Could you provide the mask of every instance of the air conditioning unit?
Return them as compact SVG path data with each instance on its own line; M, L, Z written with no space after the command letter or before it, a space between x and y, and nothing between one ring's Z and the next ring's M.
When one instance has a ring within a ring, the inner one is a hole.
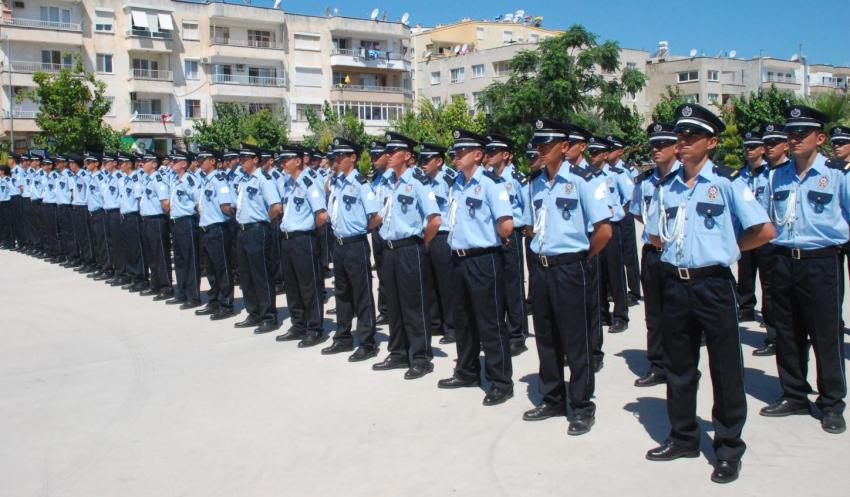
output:
M203 64L210 64L211 62L210 58L208 57L204 57L199 61Z

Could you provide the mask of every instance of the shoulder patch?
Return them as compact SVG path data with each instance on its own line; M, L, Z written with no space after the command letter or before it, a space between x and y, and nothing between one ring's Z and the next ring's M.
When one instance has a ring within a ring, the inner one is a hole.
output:
M654 169L655 168L652 168L639 174L635 179L635 184L639 184L644 181L648 179L652 176Z
M313 183L313 182L310 178L304 177L303 180L304 184L308 187L311 187Z
M588 181L594 176L594 173L586 169L580 168L574 165L569 167L571 173Z
M543 174L543 168L541 168L531 173L530 177L530 180L534 180L542 174Z
M493 182L497 183L501 183L505 181L504 180L491 171L483 171L483 176L490 178Z
M315 170L312 169L308 169L307 171L309 176L313 178L316 178L317 174Z
M455 181L456 177L449 174L450 173L444 173L442 177L443 181L450 187L452 187Z
M216 173L214 177L220 181L226 181L227 177L228 176L224 173L220 171L221 172Z
M194 186L195 183L191 176L187 176L187 181L189 185L190 186Z
M825 165L829 168L839 170L846 173L850 170L850 162L837 159L833 159L831 160L827 160Z
M458 174L457 171L449 167L447 167L444 172L446 172L444 173L452 178L454 178Z
M368 178L358 173L355 177L356 180L361 184L367 184L368 182Z
M740 173L740 169L735 169L727 166L719 165L715 165L713 169L714 173L722 177L732 180L736 179Z
M617 174L623 174L625 171L622 169L618 167L614 166L610 166L611 171Z
M267 172L263 171L262 172L263 175L266 179L271 180L272 178Z
M155 175L156 182L157 181L162 181L162 177L159 173Z
M271 173L271 175L274 179L278 179L280 176L280 174L275 170L274 169Z

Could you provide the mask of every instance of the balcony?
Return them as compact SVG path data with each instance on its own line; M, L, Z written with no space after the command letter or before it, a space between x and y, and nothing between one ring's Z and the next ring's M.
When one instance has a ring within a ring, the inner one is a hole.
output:
M333 48L331 55L331 66L338 66L366 68L384 69L402 71L411 71L411 62L409 58L403 56L399 53L374 50L356 49L357 50Z
M251 59L280 60L283 56L278 52L283 50L285 46L283 42L260 40L243 40L221 37L214 37L209 40L210 50L210 55L214 57L247 58Z
M174 122L172 114L157 114L135 113L131 116L129 129L130 135L174 135Z
M12 61L7 64L2 66L2 72L6 73L11 72L11 85L16 86L31 87L35 85L32 75L37 72L41 72L54 74L65 68L70 70L74 68L73 64L57 64L28 61ZM9 85L9 80L4 78L2 82L3 85Z
M370 101L386 103L405 103L409 104L413 96L413 90L407 88L391 86L363 85L353 85L342 84L334 86L331 90L331 101Z
M0 25L8 36L10 41L18 42L43 43L49 40L53 44L82 46L82 29L81 24L38 20L14 17L0 19ZM52 31L49 35L43 31Z
M284 97L284 92L287 85L286 78L281 77L220 74L211 74L210 79L211 87L210 91L212 96L254 97L265 98L280 99Z
M173 71L141 69L132 69L130 79L131 87L131 91L135 91L151 93L172 93L173 89Z
M173 45L172 39L173 35L171 31L153 31L141 29L130 29L126 31L126 37L128 41L128 50L132 50L152 52L168 53L172 51Z
M6 111L3 117L3 128L7 133L12 127L15 132L38 132L40 130L35 121L38 110L28 109L14 109L12 112Z

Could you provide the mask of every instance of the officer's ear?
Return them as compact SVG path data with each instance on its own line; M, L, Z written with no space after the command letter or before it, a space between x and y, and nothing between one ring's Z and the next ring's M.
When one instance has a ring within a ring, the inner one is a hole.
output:
M818 146L822 146L825 143L826 139L826 134L821 130L820 130L816 132L816 136L817 144Z
M707 147L708 145L708 150L711 151L715 149L718 143L718 139L716 135L713 135L708 138Z

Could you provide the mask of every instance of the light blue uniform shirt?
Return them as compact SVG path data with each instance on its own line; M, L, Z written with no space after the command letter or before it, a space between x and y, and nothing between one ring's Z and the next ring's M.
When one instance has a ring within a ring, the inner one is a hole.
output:
M281 203L281 199L272 180L267 178L258 167L252 175L244 176L239 184L239 189L236 204L237 211L236 220L241 224L257 222L270 222L268 213L272 205Z
M647 213L651 210L651 204L655 197L658 185L661 180L657 166L651 170L650 175L643 175L639 176L638 182L633 191L633 196L629 206L629 212L634 216L640 216L643 223L647 223L648 217ZM677 172L682 165L676 160L669 171L668 176ZM651 243L648 232L644 229L642 235L642 241L646 244Z
M284 193L282 197L283 209L283 216L279 230L284 232L303 231L315 229L315 215L326 209L325 197L320 184L305 171L302 171L297 179L290 177L284 185Z
M81 169L77 174L70 173L69 175L71 180L72 192L72 204L78 206L87 205L88 186L89 176L88 172Z
M743 229L770 221L767 214L756 200L752 192L743 184L720 174L722 169L715 170L714 165L709 159L695 178L693 188L688 187L684 179L684 167L661 183L657 191L658 200L652 203L645 229L652 235L659 235L664 243L661 260L678 267L697 268L715 265L730 266L740 258L740 251L737 242L737 234Z
M142 173L139 181L141 184L143 193L140 204L140 215L147 216L160 215L165 213L162 204L162 200L169 200L170 196L170 188L165 178L158 172L154 172L149 175Z
M384 240L399 240L414 236L422 237L425 226L429 217L440 212L436 201L436 197L429 187L430 180L420 170L410 167L399 177L397 182L388 184L387 201L382 210L383 221L379 233ZM395 181L394 173L387 181Z
M199 226L205 227L210 225L227 221L228 217L221 209L221 205L233 205L232 190L227 180L227 175L222 172L217 172L205 177L204 180L198 203L198 209L200 213Z
M277 168L273 167L268 173L282 198L283 194L283 186L287 179L287 175L278 170Z
M46 177L46 175L42 169L40 169L32 173L31 195L31 199L36 200L43 200Z
M512 208L509 194L505 187L505 181L491 172L486 172L482 166L478 166L477 170L467 182L465 174L459 173L456 177L450 192L450 204L448 208L448 217L445 221L449 227L448 243L453 250L496 247L502 244L497 232L497 219L512 217Z
M606 183L612 198L614 213L611 220L615 222L622 220L625 215L625 208L627 203L631 200L634 187L634 183L628 174L626 170L614 167L607 164L601 169L606 178Z
M124 173L115 169L111 174L104 172L103 196L105 209L114 209L120 207L121 191L123 184Z
M368 223L370 217L379 211L381 207L367 179L359 173L355 168L347 175L340 175L336 183L335 192L336 201L331 207L330 216L335 236L344 238L367 233Z
M68 179L54 170L48 174L42 183L43 185L43 202L50 204L58 204L60 199L59 189L63 190L61 198L63 206L64 205L70 204L70 191L68 181Z
M763 162L754 172L746 165L741 169L736 181L742 182L752 191L760 205L768 212L770 208L770 197L768 193L770 172L767 162Z
M87 208L89 212L94 212L104 207L104 200L103 189L105 185L106 174L100 170L98 170L90 174L89 172L87 186L88 186L87 197Z
M133 212L139 212L140 208L140 202L143 195L143 187L139 177L139 171L135 171L129 175L122 172L122 176L120 180L120 213L125 214Z
M28 168L22 171L22 184L23 188L22 195L25 198L31 198L31 194L32 190L34 174L35 174L32 168Z
M826 165L827 160L819 154L803 179L798 178L794 160L772 171L769 192L771 199L770 215L776 227L777 237L771 242L779 246L809 250L844 244L848 241L848 224L850 205L850 177L845 170L833 168Z
M11 197L11 193L12 185L11 177L0 177L0 202L6 202L10 201Z
M170 210L169 214L171 219L176 219L187 216L191 216L195 214L195 206L199 199L199 192L201 185L193 174L186 172L182 178L176 176L172 183L170 194Z
M526 225L526 217L524 212L526 209L526 199L523 193L523 186L527 181L524 175L516 169L513 164L508 164L502 171L501 177L504 181L504 186L509 195L512 209L514 228L520 228Z
M431 179L430 186L435 195L437 204L443 221L439 228L439 232L449 232L448 217L448 210L451 193L451 189L458 174L452 169L444 165L434 179Z
M20 166L16 164L11 170L10 180L11 188L10 192L10 196L14 197L15 196L21 195L21 187L24 183L23 180L23 176L24 170Z
M589 232L594 224L611 219L611 210L609 206L607 185L602 181L595 179L592 172L579 166L573 166L564 162L550 184L547 168L537 172L529 182L530 199L533 210L534 237L531 243L531 251L538 255L550 256L587 251L590 246Z

